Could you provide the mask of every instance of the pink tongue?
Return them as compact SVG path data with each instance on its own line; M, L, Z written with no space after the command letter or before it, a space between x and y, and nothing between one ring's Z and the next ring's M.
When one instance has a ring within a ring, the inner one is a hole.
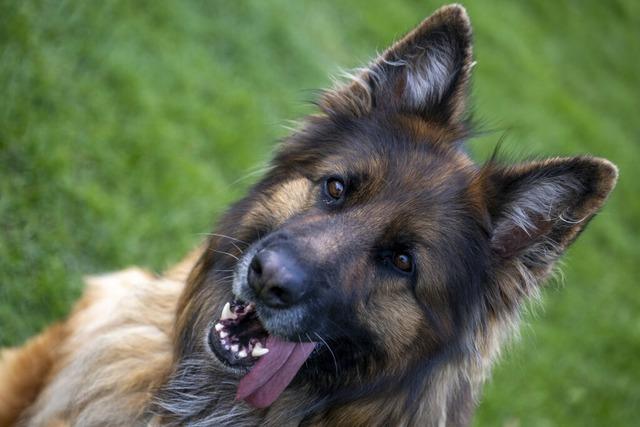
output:
M293 379L302 365L312 352L315 346L314 342L297 343L282 341L270 335L265 346L270 350L259 359L247 375L242 378L239 384L236 397L237 400L243 400L255 407L262 408L270 406L284 390Z

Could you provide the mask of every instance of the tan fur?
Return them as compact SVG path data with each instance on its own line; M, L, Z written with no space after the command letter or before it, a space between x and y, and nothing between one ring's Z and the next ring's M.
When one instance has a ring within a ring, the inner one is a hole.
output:
M134 425L144 423L148 415L143 413L154 390L164 379L172 363L172 331L177 301L187 275L202 249L198 249L162 277L157 277L136 267L107 275L88 277L86 292L67 321L51 327L19 348L5 350L0 361L0 426L22 425L37 426L96 425Z
M242 220L242 226L246 227L252 224L266 224L273 227L280 225L296 213L306 208L312 201L309 197L311 187L311 183L305 178L296 178L289 181L282 183L277 190L263 196L258 206L247 214Z
M67 329L65 324L57 324L48 328L41 334L31 339L21 348L7 349L0 353L0 426L11 426L19 416L36 398L48 380L58 357L60 346L67 336Z

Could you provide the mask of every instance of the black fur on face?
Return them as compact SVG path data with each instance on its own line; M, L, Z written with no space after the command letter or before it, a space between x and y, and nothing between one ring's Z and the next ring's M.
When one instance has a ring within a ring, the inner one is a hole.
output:
M235 268L235 295L256 303L261 320L269 332L290 340L316 341L324 343L302 372L315 377L314 384L334 388L346 384L360 384L366 376L414 369L449 346L462 344L461 337L482 322L482 288L487 273L489 243L487 219L476 205L470 187L479 171L456 146L433 142L420 128L410 125L415 118L400 114L396 117L387 114L364 118L318 118L304 131L294 136L284 144L266 178L224 218L217 234L234 238L214 237L202 270L208 292L231 291L229 283L220 279ZM308 278L304 297L290 308L275 309L261 303L247 283L247 271L256 252L275 248L295 259ZM326 182L337 178L344 184L344 195L337 201L327 196ZM393 257L398 254L410 255L412 266L408 272L395 267ZM223 303L233 297L207 299ZM240 262L219 253L229 253L239 258ZM245 246L240 254L238 240Z

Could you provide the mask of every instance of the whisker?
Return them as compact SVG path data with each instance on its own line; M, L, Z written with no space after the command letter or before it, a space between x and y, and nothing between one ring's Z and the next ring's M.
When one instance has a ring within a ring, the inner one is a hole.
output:
M243 249L240 248L235 242L231 241L230 243L237 249L240 254L243 254L244 253Z
M325 345L331 354L333 359L335 368L336 376L338 376L338 372L339 370L337 360L334 353L329 345L317 332L313 332Z
M207 235L211 236L215 236L225 238L247 245L251 244L243 240L226 235L217 233L204 233Z
M326 317L325 321L332 325L333 328L347 337L351 335L351 331L347 328L346 328L340 323ZM367 352L364 346L356 340L352 340L351 343L357 350L363 352Z
M240 261L240 259L236 256L230 253L223 251L216 250L214 249L210 249L210 251L222 254L229 256L233 258L237 261Z
M272 167L269 165L261 167L260 167L255 170L249 172L243 176L239 177L237 180L233 181L230 185L231 186L235 185L243 181L252 177L264 174L269 171Z
M224 238L228 239L233 246L242 254L245 251L234 242L238 242L247 246L251 245L250 244L240 239L225 235L216 233L203 233L203 235L208 236L212 236Z

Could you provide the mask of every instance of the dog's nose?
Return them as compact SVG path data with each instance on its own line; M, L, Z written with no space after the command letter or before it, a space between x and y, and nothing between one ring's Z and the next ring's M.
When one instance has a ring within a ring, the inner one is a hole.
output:
M248 282L261 302L273 308L286 308L294 305L302 299L307 292L308 282L305 271L296 259L285 251L276 249L264 249L256 254L250 264L248 274Z

